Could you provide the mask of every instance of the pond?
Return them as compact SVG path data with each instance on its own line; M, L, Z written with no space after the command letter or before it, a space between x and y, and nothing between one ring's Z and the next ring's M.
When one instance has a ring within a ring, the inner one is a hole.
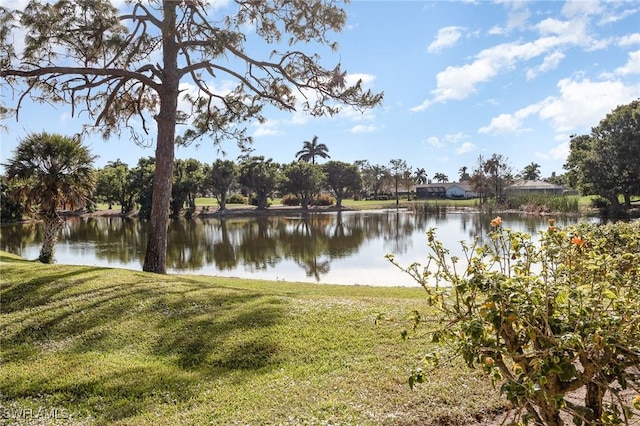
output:
M385 286L411 286L418 285L384 258L391 252L402 265L426 260L426 230L437 227L437 237L455 254L461 240L470 241L476 236L486 236L493 215L463 212L424 215L400 210L376 210L371 211L320 213L277 216L177 219L170 222L168 232L167 268L169 273L179 273L321 283ZM60 264L91 265L141 270L147 241L147 223L141 220L109 216L88 218L68 217L56 248L55 261ZM43 229L40 223L2 225L0 236L0 249L36 260L43 240ZM514 214L502 214L504 227L535 234L548 226L548 217ZM565 226L580 221L575 217L556 217L556 226Z

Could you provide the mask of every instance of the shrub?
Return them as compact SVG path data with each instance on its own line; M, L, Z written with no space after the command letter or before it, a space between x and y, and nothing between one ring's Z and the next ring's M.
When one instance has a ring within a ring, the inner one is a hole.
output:
M249 204L254 206L258 206L259 205L258 200L256 196L251 196L251 198L249 200ZM271 200L267 199L266 203L266 207L270 207L272 203Z
M333 205L335 200L332 196L325 194L321 194L314 197L314 198L310 203L310 205L317 206L331 206Z
M599 197L596 197L591 199L591 207L599 209L605 209L609 207L611 203L607 200L603 198Z
M291 194L285 194L281 199L281 203L282 205L291 206L298 206L302 203L301 202L300 198L295 195Z
M437 309L437 318L422 318L418 312L413 312L414 328L433 320L432 341L450 344L455 355L462 356L469 367L479 367L497 383L501 383L500 390L514 406L514 420L549 425L562 425L561 411L568 413L576 424L610 424L627 423L633 414L631 406L640 407L640 396L621 396L620 390L640 385L637 367L640 359L640 222L603 225L581 224L562 230L555 227L552 219L536 243L530 235L503 228L500 218L495 218L488 243L463 243L465 267L436 238L435 228L428 231L428 262L426 266L415 264L403 269L426 289L428 304ZM428 373L418 368L409 378L410 386L428 380ZM567 395L580 389L584 390L585 398L579 403L571 402ZM434 353L424 358L436 362L441 356ZM388 258L397 265L392 256Z
M227 197L226 202L228 204L248 204L248 198L240 194L232 194Z

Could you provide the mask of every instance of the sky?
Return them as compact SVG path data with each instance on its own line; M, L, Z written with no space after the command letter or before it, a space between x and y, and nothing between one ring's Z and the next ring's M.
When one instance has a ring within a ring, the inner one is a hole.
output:
M350 82L361 78L366 88L385 94L382 104L362 114L348 109L333 117L312 118L299 111L291 113L267 109L265 124L249 123L247 133L253 137L253 153L284 163L295 161L295 153L315 137L328 146L331 159L349 162L367 159L371 164L388 165L391 159L404 159L413 169L424 168L430 178L436 173L443 173L456 182L461 167L475 168L479 156L503 155L516 174L531 162L539 164L542 177L562 173L571 134L586 134L616 107L640 98L640 3L634 0L519 1L391 1L355 0L345 6L348 17L344 31L331 37L339 43L337 53L323 52L323 62L340 64ZM30 133L45 131L73 135L89 120L86 116L72 117L69 107L26 103L17 123L13 117L2 121L0 163L5 163L21 138ZM142 147L134 144L126 132L105 142L97 135L84 137L84 142L97 157L96 168L118 159L134 167L140 157L154 156L154 146ZM175 157L211 163L219 158L236 159L240 153L232 140L217 147L205 139L196 145L177 148ZM16 98L2 87L2 104L14 106ZM250 50L266 56L272 47L255 44ZM19 8L25 0L0 0L0 5Z

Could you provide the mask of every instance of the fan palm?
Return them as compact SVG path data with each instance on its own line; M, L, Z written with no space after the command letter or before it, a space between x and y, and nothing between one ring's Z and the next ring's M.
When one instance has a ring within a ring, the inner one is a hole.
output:
M439 172L437 173L435 173L433 177L434 180L440 183L446 183L448 180L448 176L443 173Z
M418 184L423 184L427 183L428 179L428 177L425 169L423 168L419 168L414 172L415 176L415 182Z
M303 149L299 151L295 154L296 158L300 161L310 162L315 165L315 158L318 157L325 159L331 157L328 153L328 147L322 143L318 144L318 137L314 136L311 142L307 141L303 141Z
M78 138L71 138L60 135L44 133L32 134L21 140L13 155L4 166L8 180L16 184L12 196L25 202L25 207L38 206L38 217L44 221L45 229L45 236L39 257L40 262L51 264L59 233L64 223L57 211L60 206L67 205L74 209L86 206L90 196L96 184L96 175L92 166L95 156L91 155L87 147L83 146Z

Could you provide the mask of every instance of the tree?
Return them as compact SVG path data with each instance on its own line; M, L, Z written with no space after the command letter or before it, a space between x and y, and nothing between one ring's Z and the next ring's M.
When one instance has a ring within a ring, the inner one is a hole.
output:
M86 112L94 121L94 128L107 138L123 128L130 129L135 140L142 141L142 132L156 134L156 162L148 242L142 270L159 273L166 273L167 228L172 185L175 143L188 144L210 133L215 144L229 138L243 144L250 142L245 125L252 120L264 121L263 106L268 105L287 111L301 109L315 116L339 113L341 103L361 110L379 104L383 96L363 89L361 80L350 86L340 63L331 69L322 67L320 55L302 52L317 47L337 48L328 35L343 29L346 13L330 1L317 0L299 1L284 0L264 1L237 0L219 20L221 12L210 2L162 0L151 2L135 0L121 12L107 0L60 0L53 4L34 0L22 11L3 9L3 29L0 33L1 66L0 75L17 93L16 118L24 99L70 104L73 112ZM243 45L250 39L244 32L247 24L256 29L252 41L264 41L264 58L249 56ZM13 28L26 32L23 52L14 52ZM230 89L217 89L223 79L234 86ZM187 104L186 111L178 110L179 98ZM176 138L178 122L185 131ZM150 129L151 116L158 129Z
M390 160L389 170L392 181L393 180L395 192L396 202L396 208L399 204L399 192L398 190L403 178L407 172L411 173L411 167L408 166L405 160L397 159Z
M268 197L275 191L281 179L280 166L271 159L266 160L261 156L256 157L251 157L240 165L240 173L239 182L255 193L256 201L258 210L265 210L267 206Z
M532 162L524 168L521 174L522 175L522 179L527 180L539 180L541 175L540 172L540 165L536 163Z
M485 160L483 156L478 156L478 165L471 177L470 181L475 191L480 194L484 203L489 195L495 197L496 203L503 199L503 190L512 180L512 172L507 163L508 160L503 156L494 153L490 158Z
M362 178L357 166L345 162L337 161L330 161L322 165L323 170L326 178L325 187L336 199L336 205L338 209L342 209L342 200L346 197L349 192L355 193L361 190L362 186Z
M284 168L281 186L283 192L295 194L300 199L301 207L306 210L309 204L312 200L320 191L324 185L325 177L320 166L315 164L297 161L287 165Z
M219 204L219 211L224 212L226 209L226 202L227 196L231 187L239 178L239 169L235 162L228 160L217 159L206 173L205 182L205 188L210 189L217 200Z
M551 183L555 185L562 186L566 185L565 175L563 174L557 175L555 171L550 174L552 175L545 179L543 179L547 182Z
M108 208L112 210L112 203L119 203L121 206L121 213L126 213L127 182L127 178L129 171L128 165L122 162L119 160L108 162L105 167L97 171L97 183L94 196L103 198L108 204Z
M19 200L15 200L11 195L16 185L7 181L7 180L4 176L0 176L0 221L7 221L8 222L21 220L24 213L24 205Z
M139 204L138 217L144 219L149 219L151 215L153 196L154 181L156 162L154 157L148 157L144 158L140 158L136 167L131 169L128 177L127 192L130 198L127 203L133 208L133 198Z
M17 184L13 191L13 196L23 201L26 207L37 206L39 217L44 221L45 235L39 258L42 263L52 263L57 239L64 222L57 212L59 207L67 205L73 209L85 207L96 185L96 175L92 165L95 158L78 137L72 138L43 132L38 134L31 134L22 140L5 166L8 181Z
M369 194L373 193L374 199L378 199L378 194L381 190L389 178L389 171L385 166L379 165L372 165L366 160L359 160L354 163L359 167L363 181L364 190Z
M408 195L408 200L411 201L411 191L414 185L414 180L412 176L411 170L405 170L402 177L401 181Z
M575 186L584 194L596 194L608 200L615 215L623 209L617 197L623 195L625 208L630 208L631 196L640 194L640 100L636 100L628 104L617 107L594 127L590 135L572 135L570 142L570 152L565 166L570 185Z
M328 148L324 143L318 144L318 137L314 136L311 142L307 141L303 141L303 149L294 154L299 161L310 162L315 165L315 158L318 157L325 159L330 157L328 153Z
M441 183L446 183L448 180L448 176L445 174L441 172L437 172L439 173L435 173L433 177L434 181Z
M460 182L464 182L470 180L471 177L467 171L469 167L463 166L459 168L459 180Z
M420 184L426 184L428 180L428 176L425 169L423 168L419 168L414 172L415 178L415 183Z
M171 210L173 215L177 217L186 202L188 206L188 211L187 215L190 216L195 212L195 199L198 193L200 193L203 186L205 177L202 163L195 159L191 159L183 160L179 159L175 161L174 172L174 177L172 187Z

